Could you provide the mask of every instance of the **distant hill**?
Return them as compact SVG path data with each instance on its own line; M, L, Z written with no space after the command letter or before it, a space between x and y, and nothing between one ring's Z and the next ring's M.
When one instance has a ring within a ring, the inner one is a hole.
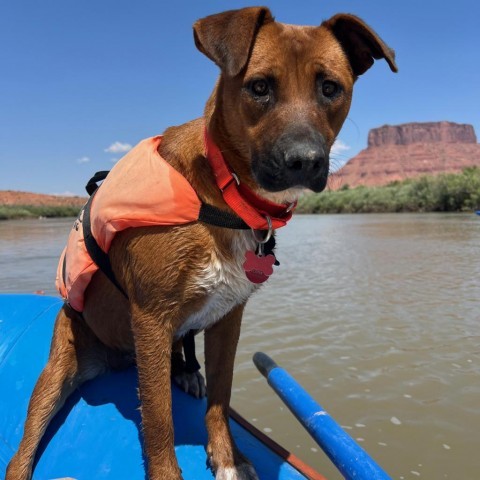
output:
M63 196L40 194L10 190L4 191L0 190L0 205L5 206L24 206L26 205L38 207L42 206L72 206L79 207L83 206L87 199L83 197L75 196Z
M0 220L27 218L60 217L73 217L77 216L81 208L85 203L87 199L79 196L63 196L39 194L33 193L7 190L9 191L0 191Z
M345 186L354 187L362 185L367 186L381 186L389 183L423 175L435 175L441 173L460 173L465 167L480 166L480 145L477 140L473 126L459 123L446 122L411 123L394 126L388 125L373 129L368 134L368 147L350 160L344 167L334 174L330 183L330 189L335 190Z

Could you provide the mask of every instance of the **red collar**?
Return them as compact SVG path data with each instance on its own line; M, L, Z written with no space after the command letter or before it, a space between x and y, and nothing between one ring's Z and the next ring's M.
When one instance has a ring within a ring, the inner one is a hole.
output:
M245 185L241 183L235 173L232 172L224 159L220 150L208 134L206 127L205 129L205 137L206 155L215 176L217 185L221 191L225 201L239 217L243 219L248 226L255 230L263 230L276 229L285 226L292 216L293 210L296 206L296 202L290 205L278 204L259 196L253 191Z

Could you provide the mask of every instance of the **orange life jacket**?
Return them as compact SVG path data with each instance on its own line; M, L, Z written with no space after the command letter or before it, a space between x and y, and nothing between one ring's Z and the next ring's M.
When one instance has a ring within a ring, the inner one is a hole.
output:
M92 233L98 245L104 252L108 252L116 233L128 228L145 226L186 224L197 220L202 203L187 180L158 154L158 150L162 137L157 136L142 141L125 155L110 172L92 200L90 216ZM83 294L98 266L94 263L86 248L82 223L85 211L83 209L69 236L67 245L61 256L57 270L56 285L61 296L66 299L74 309L81 312L84 306Z
M56 287L60 294L75 310L82 312L84 307L84 293L93 276L99 268L99 260L95 261L89 252L88 243L93 241L99 248L99 254L107 256L109 250L116 233L128 228L149 226L185 224L199 220L231 228L265 228L267 215L270 228L272 224L270 216L257 208L257 218L253 217L238 218L203 203L187 180L157 153L163 136L156 136L142 141L125 155L112 169L81 212L70 233L66 246L61 255L57 270ZM284 205L277 205L262 199L261 205L268 210L273 208L273 229L285 225L291 216L291 209ZM233 190L243 187L236 184L221 189L224 194L228 189L237 203L245 204L242 196ZM207 138L207 149L213 150L216 163L223 161L221 154L216 146ZM217 175L217 167L210 161L218 180L232 175L224 163L223 170ZM89 230L85 230L86 221Z

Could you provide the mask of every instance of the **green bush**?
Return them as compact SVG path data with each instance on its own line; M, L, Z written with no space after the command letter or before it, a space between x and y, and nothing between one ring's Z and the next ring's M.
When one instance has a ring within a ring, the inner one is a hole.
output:
M81 209L76 206L44 206L22 205L15 206L7 205L0 205L0 220L24 218L53 217L76 217Z
M343 188L337 191L328 191L317 194L306 194L300 199L297 211L301 213L357 213L390 212L438 212L469 211L480 209L480 167L468 167L459 174L443 174L436 176L426 176L394 182L382 187L369 187Z

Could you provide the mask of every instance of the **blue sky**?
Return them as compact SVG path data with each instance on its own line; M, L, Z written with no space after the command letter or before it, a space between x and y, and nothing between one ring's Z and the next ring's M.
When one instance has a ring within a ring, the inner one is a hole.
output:
M160 133L168 126L182 123L200 116L218 73L217 68L194 48L191 26L196 19L226 9L258 4L250 1L179 0L175 1L73 0L8 0L0 3L0 190L10 189L48 193L67 193L84 194L84 185L94 171L111 168L125 149L146 137ZM259 2L270 7L278 21L314 25L338 12L355 13L369 23L396 52L400 73L393 75L384 61L378 62L357 82L350 114L339 136L343 148L338 157L346 160L365 147L369 129L385 124L445 120L473 124L478 136L480 128L480 3L470 0L443 2L428 0L340 0L334 1L279 0Z

